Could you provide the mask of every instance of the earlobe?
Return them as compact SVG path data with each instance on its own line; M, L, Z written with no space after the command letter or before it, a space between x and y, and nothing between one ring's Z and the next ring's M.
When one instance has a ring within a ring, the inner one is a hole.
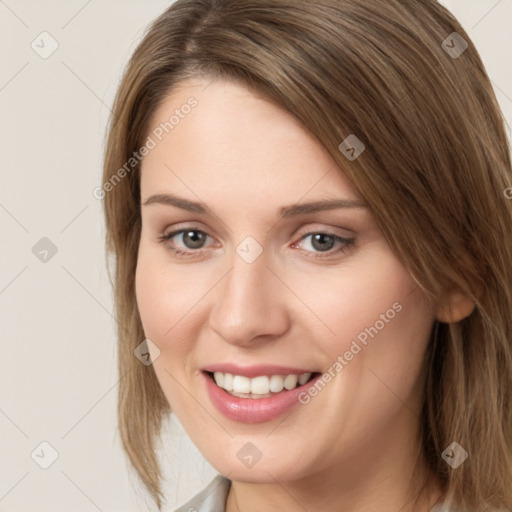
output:
M464 294L460 293L451 293L448 298L447 301L440 305L436 313L436 319L441 322L446 323L455 323L469 316L473 312L475 305L471 298Z

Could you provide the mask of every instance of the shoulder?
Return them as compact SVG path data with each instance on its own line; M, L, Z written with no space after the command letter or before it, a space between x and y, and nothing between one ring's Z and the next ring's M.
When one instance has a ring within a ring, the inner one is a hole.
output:
M231 482L229 479L219 474L202 490L186 503L174 511L177 512L225 512L225 505Z

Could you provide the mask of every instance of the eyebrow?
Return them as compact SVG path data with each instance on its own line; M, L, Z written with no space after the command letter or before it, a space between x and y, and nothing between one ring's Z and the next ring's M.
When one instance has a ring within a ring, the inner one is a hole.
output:
M363 201L355 199L332 199L328 200L310 202L285 206L280 209L280 217L288 217L314 213L329 210L345 208L368 208L368 205ZM214 213L203 203L193 201L171 194L156 194L149 197L143 202L143 206L148 206L154 204L159 204L176 207L194 213L206 215Z

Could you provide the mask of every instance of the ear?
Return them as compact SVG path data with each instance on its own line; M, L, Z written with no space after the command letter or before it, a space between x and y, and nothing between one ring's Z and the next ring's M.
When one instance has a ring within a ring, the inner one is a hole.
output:
M436 312L436 319L441 322L446 323L455 323L469 316L473 311L475 307L475 303L467 295L457 292L453 292L448 297L438 308Z

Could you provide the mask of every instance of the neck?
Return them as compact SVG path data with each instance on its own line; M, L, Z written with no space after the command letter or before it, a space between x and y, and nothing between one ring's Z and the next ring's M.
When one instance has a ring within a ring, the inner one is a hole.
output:
M291 512L323 512L327 510L336 510L342 512L372 512L376 510L383 512L428 512L438 503L442 502L443 496L442 487L432 474L432 481L428 484L419 485L413 490L402 488L390 489L389 480L383 479L373 487L373 491L366 494L361 493L362 485L355 489L349 489L338 480L334 485L322 478L310 483L309 487L305 488L303 482L276 482L272 484L250 484L233 481L228 495L225 512L259 512L263 510L270 512L280 512L284 510ZM373 486L365 485L368 489Z
M286 510L290 512L322 512L326 510L335 510L343 512L368 512L376 510L383 512L429 512L434 505L442 500L442 487L436 476L429 471L419 450L419 436L407 437L404 432L410 432L410 416L406 421L408 429L399 429L379 436L379 442L372 442L362 449L360 447L336 466L332 465L298 480L288 480L271 476L269 483L249 483L233 480L226 503L226 512L259 512L263 510L270 512ZM270 467L268 473L272 475Z

